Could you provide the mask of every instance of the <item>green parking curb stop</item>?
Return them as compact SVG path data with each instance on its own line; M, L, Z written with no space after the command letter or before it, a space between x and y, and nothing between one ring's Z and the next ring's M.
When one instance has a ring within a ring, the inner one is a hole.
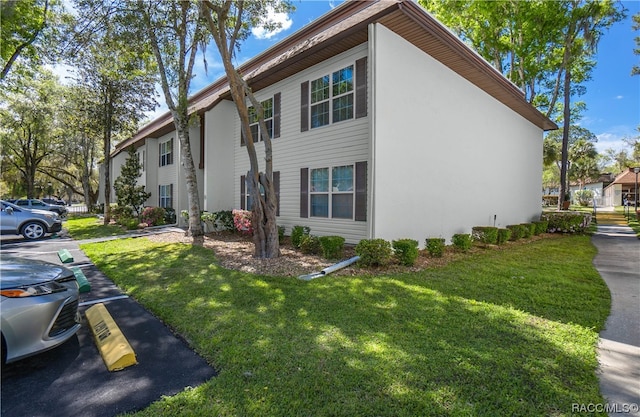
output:
M69 251L68 249L63 249L58 251L58 255L62 263L70 263L74 261L73 257Z
M78 283L79 287L79 291L80 293L89 292L91 288L90 284L88 280L79 267L71 267L70 269L72 270Z

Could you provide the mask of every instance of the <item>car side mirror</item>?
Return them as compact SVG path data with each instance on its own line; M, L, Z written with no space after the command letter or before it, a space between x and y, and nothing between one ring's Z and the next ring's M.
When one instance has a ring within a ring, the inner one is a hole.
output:
M10 215L14 214L13 213L13 208L11 207L6 207L5 210L6 213Z

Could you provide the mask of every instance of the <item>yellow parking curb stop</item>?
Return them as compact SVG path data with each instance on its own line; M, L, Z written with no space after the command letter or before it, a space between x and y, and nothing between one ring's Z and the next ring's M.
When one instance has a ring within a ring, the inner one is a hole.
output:
M92 331L97 346L106 366L109 371L116 371L121 370L129 366L137 364L136 356L129 343L107 310L103 303L99 303L86 310L86 316Z

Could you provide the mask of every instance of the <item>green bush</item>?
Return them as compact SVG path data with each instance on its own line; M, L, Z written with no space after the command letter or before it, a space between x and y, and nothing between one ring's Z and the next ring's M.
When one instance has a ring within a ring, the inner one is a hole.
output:
M117 223L121 225L127 229L128 230L133 230L137 229L140 223L138 219L137 218L129 217L120 217L117 221Z
M307 235L303 235L300 244L300 249L302 253L307 254L312 254L316 255L321 253L322 249L318 236Z
M418 245L418 241L411 239L400 239L392 242L392 246L396 257L401 264L406 266L410 266L414 265L417 258L419 254Z
M541 220L540 221L536 221L532 223L535 225L535 230L534 234L537 235L541 234L546 232L548 228L548 221L544 220L545 221Z
M529 238L534 235L536 227L533 223L524 223L520 225L523 227L524 235L523 233L523 238Z
M214 213L215 217L215 221L218 227L223 228L221 229L229 231L231 230L235 230L233 214L231 210L225 210L219 211Z
M452 237L452 243L454 247L458 249L463 251L467 251L471 248L472 244L472 236L469 234L454 234Z
M291 234L291 242L294 247L299 248L302 242L302 240L304 236L308 236L310 233L310 228L307 226L303 226L295 225L297 226L293 226Z
M285 233L285 226L277 226L278 230L278 235L279 243L281 244L283 241Z
M338 259L342 257L342 255L345 239L340 236L323 236L319 238L319 242L322 250L323 257L327 259Z
M145 207L142 211L141 219L143 223L145 223L149 226L156 226L165 224L165 209L161 207Z
M426 238L426 248L430 255L434 257L441 257L444 251L445 245L445 239L441 238Z
M525 233L525 229L522 225L519 224L515 225L508 225L505 227L511 231L511 235L510 240L512 241L516 241L524 237Z
M497 244L497 237L498 229L497 227L481 226L477 226L472 228L472 237L474 241L478 241L482 243L489 244Z
M392 261L393 253L390 243L383 239L363 239L356 245L355 250L356 254L360 257L359 263L364 266L386 266Z
M580 233L585 231L590 226L592 219L592 214L584 212L569 212L566 211L562 212L558 212L544 213L541 217L541 221L548 221L548 227L547 231L551 233Z
M505 244L511 237L511 230L509 229L503 228L499 228L497 232L497 242L495 242L499 245Z
M111 207L111 216L117 223L121 224L120 222L121 220L126 221L133 217L133 212L131 208L127 206L121 206L117 205Z

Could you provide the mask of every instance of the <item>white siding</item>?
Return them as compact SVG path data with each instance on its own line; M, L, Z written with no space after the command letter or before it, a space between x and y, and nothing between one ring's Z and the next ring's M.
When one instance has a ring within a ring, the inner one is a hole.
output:
M178 172L180 165L180 156L178 139L175 131L156 139L154 146L150 144L150 148L155 147L155 160L150 160L150 166L154 164L157 168L157 182L154 189L148 187L147 190L152 193L150 200L153 206L159 206L159 186L173 184L173 207L176 211L177 216L179 217L181 208L178 204L180 200L180 191L181 187L178 180L179 176ZM173 137L173 163L165 166L160 166L159 151L159 144L169 140Z
M188 192L186 184L185 170L182 163L182 153L179 140L175 130L170 136L174 136L174 157L172 166L176 170L177 176L177 180L174 184L173 193L173 207L176 211L177 219L179 223L182 219L180 215L181 210L189 210ZM200 147L200 127L198 119L192 118L197 121L191 123L189 127L189 139L192 157L195 168L197 181L198 190L199 204L202 211L204 188L203 184L204 180L204 171L199 169ZM169 183L159 183L163 185Z
M233 101L223 101L205 114L205 154L204 201L203 210L211 212L230 210L239 206L234 204L234 156L234 148L237 144L235 130L235 124L228 121L237 119L237 113Z
M281 92L281 137L273 140L273 169L280 172L280 213L278 224L286 227L286 234L291 233L291 227L295 225L308 225L313 235L339 235L345 237L348 243L356 243L367 236L367 222L350 220L311 218L300 218L300 168L315 168L353 164L360 161L368 161L369 151L368 117L349 120L303 132L300 131L300 89L301 83L315 79L352 64L358 59L367 55L367 45L363 44L256 93L257 100L265 100L277 93ZM240 177L247 174L249 163L246 147L240 145L240 125L238 117L234 116L235 123L234 136L234 191L233 208L240 208ZM264 169L264 145L260 141L256 146L262 171Z
M373 197L373 236L387 239L414 238L423 246L426 237L441 237L449 240L454 233L470 233L473 226L494 225L501 227L511 224L531 221L538 218L541 210L542 131L510 109L383 26L378 24L373 27L372 63L374 99L373 156L375 163L371 166L375 190Z

